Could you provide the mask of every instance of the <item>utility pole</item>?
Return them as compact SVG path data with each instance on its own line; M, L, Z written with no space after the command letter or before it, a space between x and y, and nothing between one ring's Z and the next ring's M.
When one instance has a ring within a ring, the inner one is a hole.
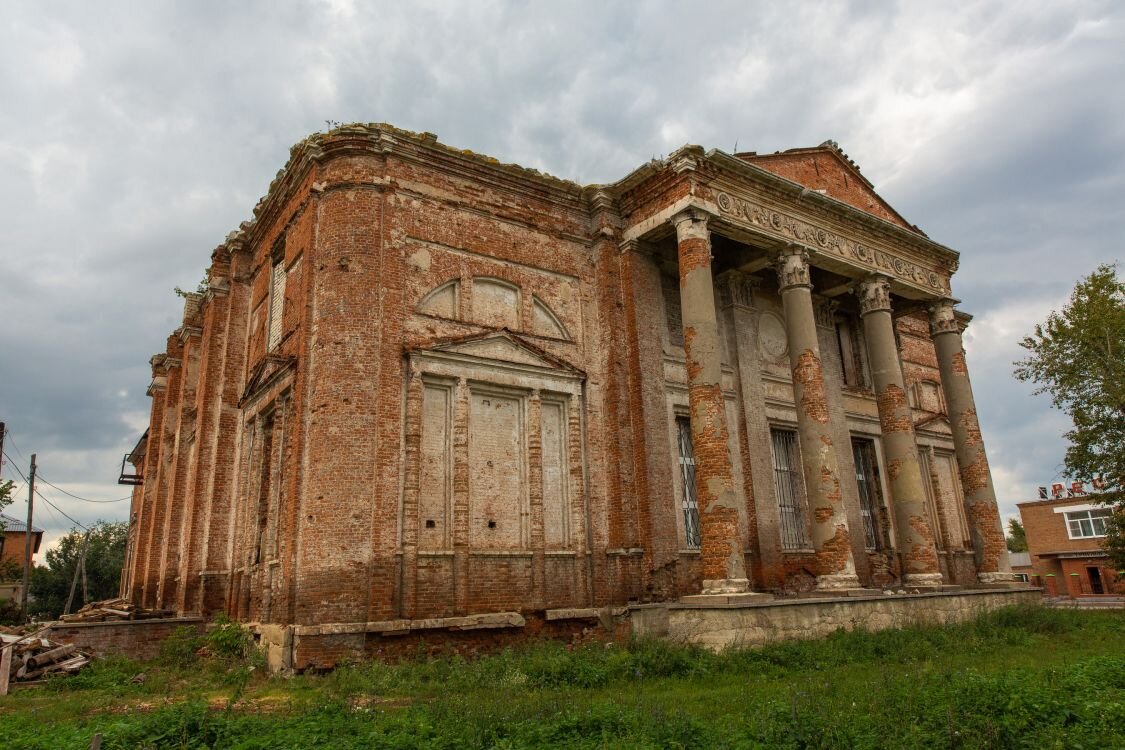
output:
M79 559L76 565L74 574L70 588L68 598L63 613L65 615L70 613L74 597L78 579L81 571L84 584L84 600L86 596L85 591L85 562L90 536L90 532L88 529L85 534Z
M4 422L0 421L0 474L2 474L3 456L3 448L6 429Z
M25 553L22 590L21 595L21 608L22 618L25 623L28 619L28 609L27 605L31 571L33 527L33 511L36 473L36 454L32 454L30 468L27 522L25 534Z

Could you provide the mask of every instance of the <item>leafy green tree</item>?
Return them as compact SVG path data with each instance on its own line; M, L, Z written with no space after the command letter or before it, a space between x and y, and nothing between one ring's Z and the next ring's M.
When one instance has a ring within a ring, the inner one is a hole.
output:
M1026 532L1020 520L1013 518L1008 519L1008 533L1006 537L1007 548L1009 552L1028 552L1026 536Z
M12 493L13 493L14 483L12 480L2 480L0 483L0 512L13 502ZM6 524L2 518L0 518L0 533L4 530Z
M1104 481L1104 501L1116 504L1105 546L1118 568L1125 570L1125 462L1125 281L1118 278L1116 265L1103 264L1076 285L1067 304L1061 310L1051 312L1045 322L1036 325L1033 333L1019 343L1030 355L1016 362L1015 375L1019 380L1038 384L1037 392L1050 393L1053 405L1070 416L1074 427L1064 435L1069 443L1065 458L1066 474L1083 482Z
M46 565L34 567L29 594L35 599L35 614L45 618L55 618L62 614L81 554L85 533L73 528L68 534L61 538L56 546L46 552ZM115 597L118 593L120 574L123 565L128 526L127 522L113 522L99 521L91 527L85 563L88 595L88 601L96 601ZM77 609L84 603L81 576L77 585L73 610Z

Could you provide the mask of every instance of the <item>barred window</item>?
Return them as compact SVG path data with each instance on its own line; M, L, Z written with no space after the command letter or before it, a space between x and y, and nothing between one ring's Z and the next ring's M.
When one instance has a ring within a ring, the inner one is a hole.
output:
M796 431L774 428L771 432L771 438L775 481L780 517L782 543L783 549L790 550L806 549L810 547L803 510L806 501L801 480L801 472Z
M852 444L861 515L863 521L866 549L874 551L884 547L882 535L879 523L884 507L879 478L874 442L868 439L852 438Z
M686 547L690 549L698 549L700 545L699 518L695 486L695 461L691 434L690 419L685 416L677 416L675 420L682 486L681 506L684 518L685 540Z

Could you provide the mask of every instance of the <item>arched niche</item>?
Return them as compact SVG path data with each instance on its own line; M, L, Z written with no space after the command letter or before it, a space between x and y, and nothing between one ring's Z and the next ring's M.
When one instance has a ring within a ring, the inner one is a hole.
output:
M548 305L537 296L532 295L532 314L531 329L533 333L543 336L569 340L570 337L565 327Z
M426 295L419 304L418 309L420 313L448 318L457 318L459 310L460 290L460 280L452 280L437 287Z

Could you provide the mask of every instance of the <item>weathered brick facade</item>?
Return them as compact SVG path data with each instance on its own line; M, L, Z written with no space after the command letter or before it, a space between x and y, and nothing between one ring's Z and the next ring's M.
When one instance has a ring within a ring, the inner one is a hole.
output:
M978 583L1007 577L999 521L959 342L963 323L947 304L957 253L931 241L886 205L834 144L761 157L686 147L608 186L582 186L441 145L432 135L356 124L299 142L252 218L213 252L208 291L186 300L183 323L153 362L151 427L134 459L145 482L135 490L124 590L138 602L187 614L227 613L243 621L292 625L298 664L325 663L362 647L364 634L430 626L498 628L516 620L473 620L476 615L519 612L532 616L689 595ZM854 294L860 281L884 295L869 311Z

